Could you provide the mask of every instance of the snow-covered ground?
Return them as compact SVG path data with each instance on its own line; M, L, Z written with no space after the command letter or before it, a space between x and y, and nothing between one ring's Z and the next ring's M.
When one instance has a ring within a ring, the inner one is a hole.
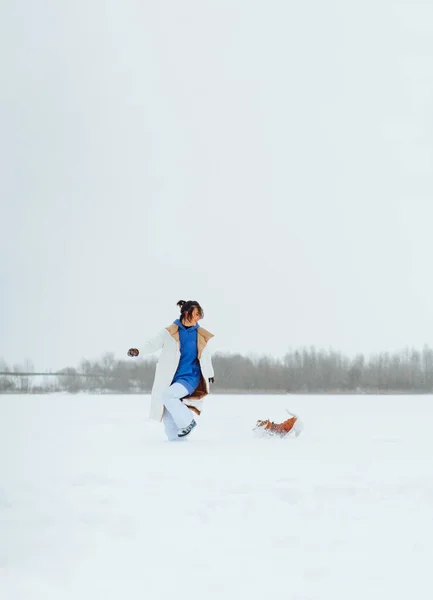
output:
M0 396L0 597L5 600L81 600L110 599L183 600L282 598L289 600L431 600L433 593L430 570L433 558L433 398L429 396L396 397L210 396L199 426L187 442L165 443L161 425L147 421L148 396L56 396ZM251 430L257 418L285 419L285 406L300 414L305 428L299 439L255 439Z

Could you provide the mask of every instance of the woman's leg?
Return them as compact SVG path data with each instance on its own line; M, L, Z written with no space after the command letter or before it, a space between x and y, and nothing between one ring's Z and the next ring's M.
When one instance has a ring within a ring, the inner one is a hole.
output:
M163 394L163 404L170 414L175 424L179 430L187 427L193 419L192 413L181 401L182 398L188 395L187 389L180 383L173 383Z
M178 437L179 428L176 425L169 411L165 410L164 412L163 421L167 438L170 441L177 441L182 439Z

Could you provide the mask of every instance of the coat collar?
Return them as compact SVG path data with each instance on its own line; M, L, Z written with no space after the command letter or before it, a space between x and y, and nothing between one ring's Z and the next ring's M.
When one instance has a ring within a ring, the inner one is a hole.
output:
M198 357L200 360L203 350L208 342L214 335L202 327L198 326L197 329L197 337ZM176 323L172 323L169 327L165 328L174 339L178 344L180 340L179 331L179 327Z

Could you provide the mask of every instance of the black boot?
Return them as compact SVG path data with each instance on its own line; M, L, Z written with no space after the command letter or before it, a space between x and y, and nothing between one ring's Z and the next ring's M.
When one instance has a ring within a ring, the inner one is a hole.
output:
M193 419L189 425L178 433L178 437L184 437L190 434L193 429L195 428L197 424L195 420Z

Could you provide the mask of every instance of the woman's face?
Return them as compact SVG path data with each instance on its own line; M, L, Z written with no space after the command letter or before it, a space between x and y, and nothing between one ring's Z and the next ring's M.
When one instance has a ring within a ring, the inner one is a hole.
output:
M192 318L188 321L193 325L194 325L202 318L199 310L197 309L199 308L194 307L191 317Z

